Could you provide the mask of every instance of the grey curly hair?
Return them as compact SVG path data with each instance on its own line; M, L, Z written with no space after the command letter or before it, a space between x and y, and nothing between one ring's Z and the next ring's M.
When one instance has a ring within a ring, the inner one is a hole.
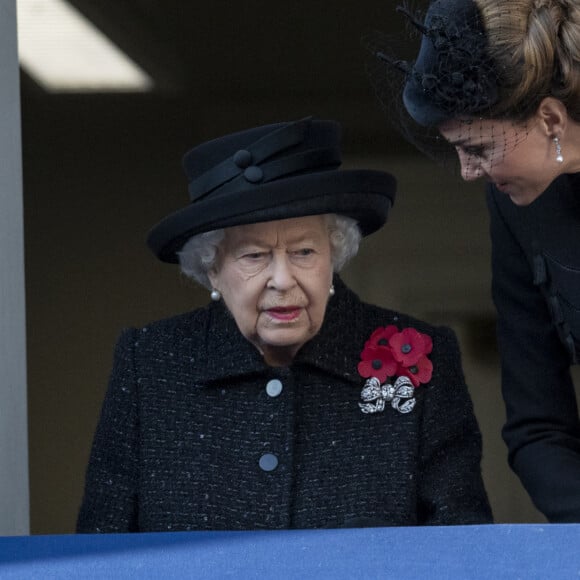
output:
M207 273L214 267L219 247L225 236L225 229L220 229L199 234L189 239L178 253L179 262L182 273L186 276L196 281L205 287L211 290L211 284ZM334 214L324 214L326 224L330 239L333 270L338 273L346 264L352 258L357 254L362 236L356 220L345 216Z

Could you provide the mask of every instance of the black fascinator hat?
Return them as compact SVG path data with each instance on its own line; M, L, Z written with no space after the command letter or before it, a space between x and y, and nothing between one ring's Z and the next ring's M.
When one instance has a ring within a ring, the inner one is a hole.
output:
M488 52L487 38L482 23L478 7L473 0L435 0L429 7L423 25L414 22L423 35L419 52L416 61L405 66L407 77L403 95L403 101L408 112L415 121L423 126L438 125L442 122L453 117L466 116L488 112L498 97L495 68Z
M329 213L336 213L356 219L363 235L368 235L382 227L395 198L396 182L393 176L386 172L366 170L340 170L340 125L333 121L308 118L299 121L267 125L224 136L197 146L184 156L183 164L189 184L190 204L166 217L150 231L146 242L160 260L172 263L178 262L177 254L192 235L237 225Z
M452 152L440 141L436 127L446 120L473 116L490 117L499 98L499 72L489 53L487 37L478 6L473 0L433 0L423 17L400 5L397 10L407 17L410 27L421 36L420 46L415 60L406 61L396 55L394 47L396 40L381 33L370 34L363 40L372 56L368 71L372 83L390 121L403 135L407 140L432 157L438 159Z

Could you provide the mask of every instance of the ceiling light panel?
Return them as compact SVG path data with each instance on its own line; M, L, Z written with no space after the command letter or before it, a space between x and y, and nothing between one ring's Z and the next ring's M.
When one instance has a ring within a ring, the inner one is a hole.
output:
M130 59L87 19L79 11L63 0L17 0L18 43L20 64L34 80L49 92L109 92L113 91L134 92L150 91L153 86L153 80Z

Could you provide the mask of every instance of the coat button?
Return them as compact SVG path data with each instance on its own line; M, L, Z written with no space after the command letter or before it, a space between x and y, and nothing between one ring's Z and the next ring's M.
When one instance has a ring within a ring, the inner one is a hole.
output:
M276 379L273 379L268 382L266 386L266 390L267 394L271 397L275 397L279 396L283 389L283 386L280 380Z
M268 472L275 470L278 465L278 461L277 457L273 454L268 453L261 456L259 461L259 465L262 470Z
M546 264L544 259L542 255L536 255L533 257L534 273L534 285L541 285L547 282L547 275Z

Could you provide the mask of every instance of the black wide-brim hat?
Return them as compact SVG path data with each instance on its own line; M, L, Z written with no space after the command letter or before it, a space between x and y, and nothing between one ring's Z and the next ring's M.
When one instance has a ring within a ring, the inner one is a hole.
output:
M340 170L340 126L336 121L307 119L300 121L263 126L224 136L197 146L184 156L183 165L188 179L190 202L188 206L169 215L149 232L147 243L156 256L164 262L178 263L177 253L191 237L204 232L238 225L329 213L344 215L356 220L363 236L373 233L384 225L395 198L396 180L390 173L372 170Z

